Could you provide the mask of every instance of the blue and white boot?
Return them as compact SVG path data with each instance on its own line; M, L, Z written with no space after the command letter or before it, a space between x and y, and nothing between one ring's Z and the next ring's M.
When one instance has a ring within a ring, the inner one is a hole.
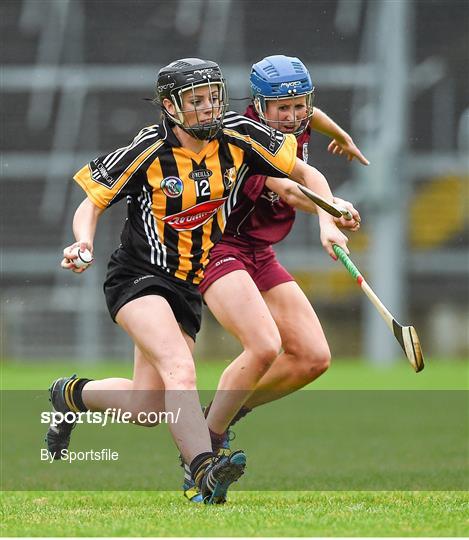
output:
M192 477L190 469L188 465L181 459L181 466L184 470L183 492L185 497L191 502L196 503L202 503L203 501L202 494L201 494Z
M205 470L200 483L200 493L205 504L224 504L226 501L227 492L231 484L238 480L244 473L246 465L246 456L244 452L240 450L232 453L228 456L220 455L213 459L212 463Z

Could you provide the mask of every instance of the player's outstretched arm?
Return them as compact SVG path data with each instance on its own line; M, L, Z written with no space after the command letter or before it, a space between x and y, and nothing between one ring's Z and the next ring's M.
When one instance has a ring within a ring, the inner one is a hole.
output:
M289 178L305 186L326 200L332 203L333 196L328 183L324 176L320 171L304 162L297 157L292 171L289 176ZM325 211L318 207L317 210L318 215L324 214L329 215Z
M315 203L309 199L299 191L296 182L287 178L266 177L265 185L269 190L278 194L281 199L291 206L303 211L310 213L317 213L317 207Z
M326 114L315 106L313 115L310 122L310 128L331 138L332 140L328 147L328 151L335 155L343 155L350 161L356 159L364 165L369 165L369 162L361 152L349 134L344 130Z
M327 201L333 202L333 196L326 178L316 169L310 166L297 157L293 171L289 174L289 178L304 185L319 195ZM332 216L320 207L317 207L317 211L321 230L321 242L324 248L333 259L337 261L337 257L334 252L333 245L337 244L341 247L348 253L347 243L348 239L338 228Z
M317 214L317 208L316 204L303 194L297 187L297 182L284 178L283 179L271 177L267 177L265 185L269 190L278 194L281 199L291 206L305 212ZM340 228L346 229L355 232L359 229L361 220L360 215L351 202L335 197L332 202L348 210L352 216L352 220L348 220L343 217L339 218L334 218L336 225Z
M82 273L90 264L83 264L78 267L77 262L79 259L78 252L84 252L89 251L92 256L93 252L93 243L97 225L100 216L104 210L95 205L89 198L85 198L83 202L78 207L74 215L73 222L73 232L77 241L64 249L63 254L63 258L61 262L61 267L68 270L71 270L76 273Z

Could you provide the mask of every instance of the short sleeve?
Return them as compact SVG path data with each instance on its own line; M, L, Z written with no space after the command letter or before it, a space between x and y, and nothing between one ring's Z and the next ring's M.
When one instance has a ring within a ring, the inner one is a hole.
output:
M157 134L156 126L151 126L141 131L130 145L116 150L108 154L98 157L83 167L74 175L74 179L82 188L93 203L100 208L104 209L127 195L140 192L141 187L142 175L139 173L143 165L156 151L162 143Z
M291 134L284 134L276 130L240 115L229 112L225 117L223 133L235 144L242 147L245 152L245 159L249 166L251 173L277 177L289 176L294 168L297 157L297 141L295 136Z

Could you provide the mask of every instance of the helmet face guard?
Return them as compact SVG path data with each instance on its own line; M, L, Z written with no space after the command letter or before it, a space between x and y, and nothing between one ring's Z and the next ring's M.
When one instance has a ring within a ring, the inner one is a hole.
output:
M220 129L227 106L225 95L225 85L221 82L213 82L207 81L206 83L198 84L193 84L188 88L178 90L176 94L173 94L170 98L176 110L176 114L172 115L165 109L165 114L177 125L192 136L201 140L212 140ZM202 87L207 87L210 97L215 88L218 92L218 104L211 103L211 106L207 108L200 108L196 107L189 109L184 109L183 100L183 94L187 93L191 94L195 103L196 96L196 89ZM196 123L190 126L185 125L185 113L193 113L196 117ZM211 111L210 122L202 122L199 115L207 110Z
M176 61L161 69L158 75L156 93L156 100L161 106L163 113L173 123L185 131L191 136L200 140L212 140L221 128L224 116L228 106L228 102L225 82L220 69L216 63L199 59L190 58ZM196 89L206 87L210 96L211 106L207 108L201 108L196 106L189 108L184 108L184 96L191 93L195 104L196 98ZM176 112L172 115L163 104L164 99L171 100ZM186 125L185 117L186 113L195 114L196 122L191 125ZM200 114L208 110L212 111L209 122L200 120ZM213 103L212 98L213 89L218 92L218 103Z
M282 127L293 122L292 121L275 119L271 117L268 120L266 116L267 102L275 102L280 106L282 101L288 99L305 96L306 100L306 116L302 117L298 127L293 132L294 136L299 136L305 131L308 126L314 110L313 106L314 96L314 90L306 94L296 94L286 97L267 98L263 96L256 96L254 99L254 104L257 111L262 122L266 124L274 124L275 129L282 131ZM293 124L297 123L299 119L297 119L294 112Z
M253 65L250 78L252 93L255 107L262 122L267 123L271 122L277 124L277 129L284 124L291 124L291 121L283 121L272 119L268 120L266 116L267 102L274 101L280 104L280 101L304 96L306 100L306 116L302 118L298 127L294 130L294 134L298 136L305 131L313 114L314 88L308 70L298 58L281 55L269 56ZM299 121L294 117L295 124Z

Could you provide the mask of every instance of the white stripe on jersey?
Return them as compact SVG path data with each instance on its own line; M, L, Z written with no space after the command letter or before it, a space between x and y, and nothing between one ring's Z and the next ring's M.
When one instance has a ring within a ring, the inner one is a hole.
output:
M260 123L239 114L230 112L225 115L224 119L223 126L231 128L232 127L244 124L248 124L265 133L266 135L270 136L271 133L270 128Z
M151 210L152 203L150 194L144 185L141 195L138 198L142 212L142 219L145 231L151 252L151 263L155 265L155 251L156 253L156 263L158 267L165 269L169 272L166 260L166 246L162 244L159 238L158 232L155 220Z
M106 157L102 162L107 166L110 160L119 152L124 151L133 147L137 144L143 140L143 137L150 133L154 133L157 132L157 126L149 126L144 128L136 135L131 143L125 147L121 147L110 154L106 156Z
M266 130L266 134L271 138L272 133L271 129L261 125L255 121L250 119L244 119L248 122L241 121L243 120L234 122L224 123L224 127L230 128L231 129L243 124L249 123L249 124L257 129L262 128ZM285 136L281 132L277 130L272 130L275 134L275 138L280 144L284 140Z
M273 129L261 122L235 113L231 113L228 118L228 121L223 123L228 127L233 127L238 126L244 124L248 124L254 127L259 130L263 130L270 138ZM280 142L284 138L284 134L278 130L274 130L276 139Z
M122 158L131 150L137 146L144 141L150 139L159 137L157 133L151 133L146 136L141 138L136 142L135 141L128 146L124 148L119 149L112 154L113 158L109 162L109 156L107 156L103 163L106 162L105 165L107 169L112 169L119 161ZM116 154L117 151L120 154Z
M158 137L157 131L151 133L141 134L146 136L138 135L131 144L125 147L120 148L108 155L106 157L103 161L104 165L109 172L118 162L122 158L132 149L142 142L149 139Z
M129 176L126 181L114 195L111 202L115 199L130 180L134 174L138 172L143 163L145 163L149 158L153 156L156 151L165 143L160 140L159 143L153 143L158 145L154 149L136 169ZM146 148L141 152L123 172L116 181L117 184L120 180L120 179L125 173L140 157L149 148Z
M236 204L238 200L239 191L248 172L250 168L244 163L239 170L237 177L237 183L230 193L226 202L223 207L223 216L226 223L231 212L233 208Z
M282 176L278 176L281 178L283 178L287 177L288 179L288 175L282 170L277 167L271 163L270 162L270 166L274 169L278 171ZM251 147L253 151L254 151L265 161L266 161L264 156L253 147ZM296 155L295 153L295 157L296 159ZM279 149L281 148L280 146Z

